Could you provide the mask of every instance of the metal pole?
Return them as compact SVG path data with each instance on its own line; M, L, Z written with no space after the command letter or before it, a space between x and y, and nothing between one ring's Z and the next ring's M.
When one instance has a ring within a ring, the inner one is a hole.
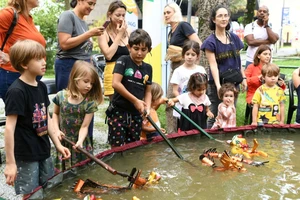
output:
M191 23L191 15L192 11L191 13L192 9L192 0L188 0L188 4L187 15L187 22L190 23Z
M280 45L282 49L283 46L283 20L284 14L285 0L283 0L282 10L281 23L280 39Z

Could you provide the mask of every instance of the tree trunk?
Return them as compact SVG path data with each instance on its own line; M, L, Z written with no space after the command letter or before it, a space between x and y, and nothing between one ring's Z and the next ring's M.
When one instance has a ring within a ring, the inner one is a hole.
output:
M252 22L254 17L254 11L256 7L256 1L252 0L247 0L246 11L244 16L244 20L243 22L244 24L248 24Z
M229 0L198 0L198 8L197 15L199 19L199 25L198 34L202 42L213 32L209 29L209 21L211 10L216 6L220 4L222 4L228 7L229 7ZM209 67L208 64L208 62L204 53L202 51L201 53L200 64L205 68L207 72Z
M69 10L70 8L70 0L64 0L65 2L65 10Z

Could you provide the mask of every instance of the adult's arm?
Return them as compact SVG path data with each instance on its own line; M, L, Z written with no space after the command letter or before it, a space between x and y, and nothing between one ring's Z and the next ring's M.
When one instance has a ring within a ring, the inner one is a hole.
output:
M98 37L98 44L101 50L101 52L105 57L106 60L111 60L111 59L114 55L116 52L124 34L127 32L127 35L129 35L129 31L127 29L127 25L124 21L121 27L119 28L117 28L117 34L113 41L112 45L110 46L108 46L109 39L109 35L107 31L104 32L104 34ZM123 41L125 46L126 44L127 46L127 41Z
M268 26L266 28L268 36L268 39L271 44L275 44L278 40L279 39L279 35L277 33L273 32L271 28Z
M216 60L215 53L207 49L205 49L205 53L208 60L209 64L213 79L214 79L215 86L217 87L217 90L218 92L221 87L219 75L219 71L218 66Z
M196 33L194 33L188 36L189 40L192 40L198 42L201 47L202 43L202 42L199 37Z
M72 35L68 33L62 32L58 32L58 38L61 49L65 51L73 48L79 45L90 38L91 37L95 36L99 36L103 34L104 30L104 28L100 27L101 28L95 27L82 34L75 37L72 37Z
M264 40L254 39L254 35L252 34L248 34L250 35L245 36L245 40L248 45L251 46L259 46L263 44L266 44L267 45L272 43L268 40Z

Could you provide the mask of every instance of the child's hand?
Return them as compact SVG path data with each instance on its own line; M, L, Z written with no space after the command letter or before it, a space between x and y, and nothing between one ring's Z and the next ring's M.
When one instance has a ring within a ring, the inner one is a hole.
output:
M253 125L257 126L257 122L252 122L251 125Z
M160 100L160 104L162 104L167 103L168 99L167 97L162 97Z
M57 151L61 153L63 157L62 160L65 160L70 158L71 154L69 149L61 145L56 147Z
M172 99L168 99L167 102L168 106L172 107L173 106L175 105L174 101Z
M208 110L207 115L209 118L214 118L214 114L210 111L209 112Z
M4 174L6 178L6 184L13 186L14 186L14 183L16 179L17 173L17 168L16 164L12 164L12 163L10 164L6 163L5 170L4 169Z
M135 107L139 112L140 113L143 115L144 115L144 111L146 110L147 106L145 102L141 100L138 99L134 104Z
M55 132L55 134L61 142L62 139L62 136L66 136L65 135L62 131L59 130Z
M161 132L165 134L166 132L167 131L163 128L160 128Z

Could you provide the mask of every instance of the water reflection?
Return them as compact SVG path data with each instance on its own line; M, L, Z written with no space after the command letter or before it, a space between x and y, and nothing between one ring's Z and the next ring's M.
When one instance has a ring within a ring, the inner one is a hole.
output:
M254 160L261 161L267 160L271 161L263 166L257 167L246 165L247 172L243 173L230 171L220 172L213 171L210 167L202 166L198 159L203 150L211 147L216 148L220 152L230 147L226 145L203 137L193 136L172 140L172 142L187 161L180 160L164 142L149 145L126 151L123 155L117 154L110 160L106 163L119 171L130 173L131 169L135 167L142 170L142 176L145 177L152 171L158 172L162 177L161 181L147 189L141 190L133 190L118 194L105 194L101 195L101 199L115 199L128 200L135 196L143 200L154 199L172 200L177 199L286 199L295 199L299 198L300 178L300 167L296 165L300 162L300 134L285 134L272 132L274 133L261 134L255 135L260 145L258 149L268 153L269 158L255 157ZM121 186L126 186L129 182L124 178L112 175L99 166L94 165L80 171L76 178L67 180L60 186L48 192L47 199L61 198L64 199L81 199L70 189L70 185L76 180L80 178L84 180L88 178L103 183ZM225 140L231 139L232 135L224 135L217 138ZM246 138L251 145L254 135L250 135Z

